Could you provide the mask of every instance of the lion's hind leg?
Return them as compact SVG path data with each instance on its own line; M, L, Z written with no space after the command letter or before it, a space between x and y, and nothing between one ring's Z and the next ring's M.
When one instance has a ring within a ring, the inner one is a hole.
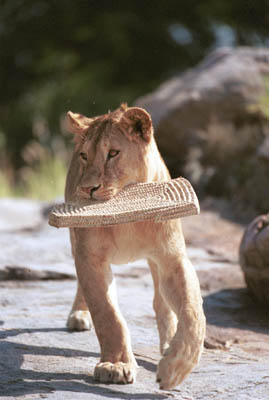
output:
M78 281L77 287L77 291L74 302L72 308L68 317L67 324L68 329L77 331L90 330L92 325L90 313L88 307L88 306L84 297L82 289Z
M77 286L77 290L75 298L70 312L66 324L69 330L80 331L87 330L91 330L92 323L90 313L81 287L78 281ZM69 231L73 258L75 259L76 244L76 240L74 230L70 229Z
M148 259L148 263L151 271L154 285L154 293L153 306L156 316L156 320L158 328L160 340L160 353L164 355L164 351L169 347L171 341L175 334L177 327L177 319L175 314L170 307L162 294L160 290L160 284L159 279L158 266L152 261Z

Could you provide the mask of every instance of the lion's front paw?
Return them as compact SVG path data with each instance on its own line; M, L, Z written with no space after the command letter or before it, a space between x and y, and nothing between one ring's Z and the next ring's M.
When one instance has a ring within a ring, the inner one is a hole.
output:
M168 390L174 388L175 386L183 381L185 377L192 368L188 368L188 371L186 371L186 366L184 369L184 362L178 360L172 359L168 359L168 357L165 357L160 360L157 371L157 382L159 382L160 389L164 390Z
M186 354L185 352L185 357L180 357L180 353L173 356L170 354L165 355L160 361L158 365L157 374L157 383L159 381L160 389L164 390L168 390L173 388L181 383L197 364L199 360L200 352L198 351L191 354Z
M73 330L81 331L86 330L90 330L91 328L91 318L90 313L91 312L87 311L78 310L71 313L70 314L67 321L67 325L68 329Z
M129 363L118 362L114 364L110 362L104 362L96 365L94 372L94 380L105 383L128 384L135 382L136 374L136 368L133 364Z

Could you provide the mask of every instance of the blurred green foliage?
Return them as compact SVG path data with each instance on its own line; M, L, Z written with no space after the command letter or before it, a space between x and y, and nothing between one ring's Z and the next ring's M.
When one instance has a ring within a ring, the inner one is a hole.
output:
M48 135L50 139L61 132L60 118L68 110L78 111L90 116L100 114L116 107L122 102L132 103L137 97L152 90L167 78L197 63L208 52L219 45L268 45L269 7L269 0L235 0L231 2L224 0L206 0L202 1L186 0L131 1L51 0L1 0L0 7L0 162L2 171L8 167L15 170L9 174L15 182L20 176L17 171L28 163L23 156L24 148L34 139L40 143L33 130L37 120L46 121ZM47 151L53 152L50 142L46 144Z

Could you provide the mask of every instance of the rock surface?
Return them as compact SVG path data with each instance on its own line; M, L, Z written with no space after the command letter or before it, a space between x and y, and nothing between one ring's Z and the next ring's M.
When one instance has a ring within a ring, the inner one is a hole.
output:
M204 306L207 319L207 340L200 364L181 386L172 391L160 391L155 381L156 366L159 359L159 343L152 305L153 292L151 278L144 260L125 266L113 266L117 282L120 305L131 332L134 352L139 365L137 383L128 386L96 384L91 376L99 355L99 349L94 330L74 333L68 332L65 325L76 287L74 268L68 241L68 233L66 229L57 230L48 226L42 215L44 204L16 202L16 221L11 219L15 204L11 199L5 210L5 226L1 225L0 236L1 249L0 272L7 266L30 269L32 274L47 271L58 273L61 279L45 280L34 280L20 279L0 280L0 399L14 398L23 400L44 398L51 399L134 399L149 400L174 398L187 400L230 399L244 400L267 399L269 391L269 323L268 310L259 306L248 294L237 259L237 253L244 227L222 218L220 214L203 207L201 216L183 218L183 223L189 254L197 269L204 299Z
M136 105L143 107L151 113L160 150L174 176L182 175L189 178L199 193L225 197L233 201L239 212L247 209L256 213L268 212L269 187L268 183L269 159L269 48L241 48L235 49L223 48L215 51L196 67L164 83L155 91L137 100Z

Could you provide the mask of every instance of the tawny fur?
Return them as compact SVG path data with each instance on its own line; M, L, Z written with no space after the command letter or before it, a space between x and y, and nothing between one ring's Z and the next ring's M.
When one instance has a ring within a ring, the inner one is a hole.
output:
M154 283L155 294L153 303L160 337L160 348L163 356L158 365L157 378L161 389L170 389L181 383L184 379L198 363L202 350L205 331L205 321L199 284L195 271L187 256L180 220L172 220L160 223L148 221L137 223L117 225L112 227L83 229L76 228L71 230L72 249L79 283L76 297L68 321L68 326L72 329L88 329L92 319L101 349L101 358L94 371L94 378L99 382L130 383L135 381L137 365L132 351L129 331L118 307L110 264L119 264L143 258L148 259ZM68 113L69 130L74 133L75 148L68 174L66 186L66 202L88 198L99 200L109 199L127 184L138 182L165 181L170 178L168 171L159 153L153 134L151 118L145 110L125 105L111 113L90 119L78 114Z

